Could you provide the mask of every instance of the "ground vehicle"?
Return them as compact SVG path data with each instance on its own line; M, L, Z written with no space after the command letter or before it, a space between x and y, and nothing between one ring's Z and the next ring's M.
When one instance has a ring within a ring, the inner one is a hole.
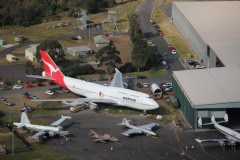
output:
M165 68L168 69L170 67L166 64L168 63L164 60L163 59L162 63Z
M6 101L6 98L2 97L0 99L2 101Z
M141 75L140 75L136 77L138 78L136 79L146 79L148 77Z
M154 21L155 20L151 18L150 21L150 23L153 23Z
M172 87L167 87L163 89L167 92L171 92L172 91Z
M164 36L164 33L161 31L158 32L160 36Z
M36 85L32 84L26 84L24 88L33 88L38 87Z
M207 68L203 65L197 64L199 65L195 65L195 68L198 69L202 69Z
M129 79L134 79L134 77L128 75L124 78Z
M28 105L26 105L19 110L22 112L31 112L36 109Z
M28 95L28 98L31 99L38 99L36 96L32 95Z
M138 88L142 88L143 86L141 83L137 83L137 86Z
M143 83L143 87L147 88L149 86L148 83Z
M152 40L148 40L148 45L151 46L155 46L154 42Z
M172 83L163 83L160 85L164 88L167 88L172 87Z
M8 106L13 106L13 103L9 101L4 101L4 104Z
M87 109L88 107L86 103L81 103L83 104L80 104L73 106L70 107L70 111L75 113L83 110Z
M77 39L82 39L84 38L80 35L77 35Z
M55 92L51 90L47 90L45 93L49 95L53 95L57 92Z
M178 55L175 49L174 49L171 51L174 56L177 57L178 57Z
M55 85L57 84L53 81L49 81L48 85L49 84L51 86Z
M189 58L186 62L190 65L198 65L199 64L196 60L190 59Z
M22 89L22 86L20 85L15 85L14 84L13 89Z
M108 80L108 79L102 76L100 76L98 80L100 81L104 81Z

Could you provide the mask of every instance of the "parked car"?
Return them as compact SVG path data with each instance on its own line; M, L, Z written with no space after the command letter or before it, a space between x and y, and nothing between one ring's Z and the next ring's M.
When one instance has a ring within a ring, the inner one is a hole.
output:
M15 85L14 84L13 89L21 89L24 88L20 85Z
M128 75L124 78L129 79L134 79L134 77Z
M178 55L176 51L177 50L172 49L174 50L171 51L174 56L177 57L178 57Z
M150 23L153 23L154 21L155 20L151 18L150 21Z
M43 87L47 85L42 83L37 83L38 84L35 86L39 87Z
M102 76L100 76L98 80L101 81L107 81L108 79Z
M2 97L0 99L2 101L6 101L6 98Z
M137 83L137 87L139 88L143 88L143 85L141 83Z
M163 83L160 85L164 88L167 88L172 87L172 83Z
M149 46L155 46L154 42L152 40L148 40L148 42L147 42Z
M29 96L29 94L30 93L26 92L22 94L25 96Z
M8 106L13 106L13 103L9 101L4 101L4 104Z
M188 59L187 62L189 65L194 65L192 66L199 65L199 64L196 60L190 59Z
M147 88L148 86L149 88L149 84L147 83L143 83L143 87Z
M33 88L38 87L34 84L25 84L24 88Z
M26 105L19 110L22 112L31 112L36 109L28 105Z
M33 95L29 95L28 98L31 99L39 99L37 97Z
M80 35L77 35L77 39L82 39L84 38Z
M51 90L47 90L45 93L49 95L53 95L57 93Z
M164 36L164 33L161 31L158 32L160 36Z
M136 79L146 79L148 77L141 75L140 75L136 77L138 78Z
M195 65L195 68L198 69L203 69L207 68L203 65L199 64L200 65Z
M55 85L57 84L53 81L49 81L48 85L49 84L51 86Z
M163 89L167 92L171 92L172 91L172 87L167 87Z

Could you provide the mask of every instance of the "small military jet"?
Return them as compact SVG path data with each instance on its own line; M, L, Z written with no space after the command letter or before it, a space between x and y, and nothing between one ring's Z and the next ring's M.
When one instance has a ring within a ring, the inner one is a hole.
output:
M71 117L65 116L62 115L61 118L48 126L38 125L31 124L26 113L24 112L23 111L21 115L21 119L20 123L14 122L13 124L19 128L27 128L27 129L32 131L36 131L37 133L30 138L39 139L43 137L43 136L50 135L48 136L52 137L56 135L65 136L70 134L68 133L70 132L61 130L63 129L61 125L60 127L59 124L63 122L66 119L71 119Z
M97 134L94 130L91 130L90 133L91 137L96 138L92 141L104 143L111 142L120 142L117 138L113 137L108 134L101 135Z
M129 124L129 121L125 118L123 118L122 123L118 124L119 125L123 125L129 128L131 128L127 131L122 133L123 135L128 136L132 135L133 134L141 134L143 133L147 135L157 136L157 134L156 133L152 131L152 128L159 126L157 123L152 123L145 125L137 126Z
M240 143L240 133L237 132L229 128L223 126L218 123L228 122L228 116L229 115L225 114L224 119L224 121L220 121L216 122L214 115L211 118L211 123L207 123L203 125L206 125L213 124L216 129L220 132L225 135L226 138L222 139L205 139L203 140L199 139L195 139L198 143L211 142L215 142L219 143L220 146L225 147L226 144L234 148L235 150L236 143ZM198 121L199 128L200 127L202 127L202 121L201 116Z

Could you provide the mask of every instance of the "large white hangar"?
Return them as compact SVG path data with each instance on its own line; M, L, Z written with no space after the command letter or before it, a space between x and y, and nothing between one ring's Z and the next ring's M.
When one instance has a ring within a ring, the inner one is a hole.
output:
M240 65L240 25L240 1L203 1L199 2L173 2L172 7L172 16L173 22L191 46L196 53L203 64L210 68L218 66L231 66Z
M233 109L240 108L240 93L239 95L240 87L239 83L240 81L240 66L234 66L230 67L224 67L212 68L200 70L174 71L173 72L173 89L175 96L178 100L182 111L188 121L192 126L195 130L197 127L197 118L202 117L205 122L210 120L211 116L214 114L216 118L223 118L228 108L229 109Z

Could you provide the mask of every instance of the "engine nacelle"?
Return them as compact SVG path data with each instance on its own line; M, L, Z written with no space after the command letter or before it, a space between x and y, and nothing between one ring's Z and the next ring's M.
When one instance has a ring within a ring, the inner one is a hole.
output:
M236 143L233 141L229 141L228 145L234 147L232 146L236 146Z
M62 126L58 126L60 132L62 129L64 128Z
M90 109L95 110L99 109L98 108L98 105L96 103L90 102L89 101L89 105L88 105Z
M55 132L51 131L48 133L50 137L52 137L56 135Z

